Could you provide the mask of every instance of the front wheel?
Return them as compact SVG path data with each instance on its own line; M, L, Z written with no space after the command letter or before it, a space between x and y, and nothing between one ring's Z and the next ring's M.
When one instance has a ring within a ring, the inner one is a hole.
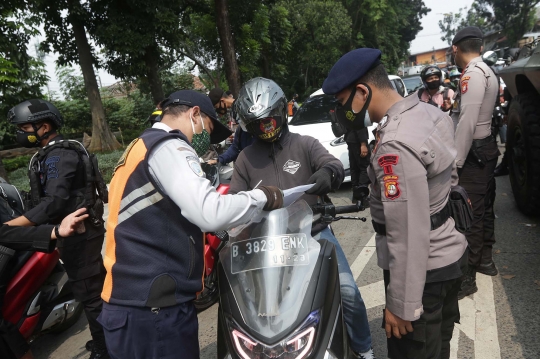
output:
M508 114L507 143L509 174L512 190L518 207L524 214L529 215L538 214L540 209L540 98L537 94L529 93L519 95L512 99Z
M204 278L204 289L197 297L194 301L194 305L198 313L199 313L207 309L213 305L218 301L219 297L219 289L217 279L216 271L218 262L216 261L214 265L213 271L209 275Z

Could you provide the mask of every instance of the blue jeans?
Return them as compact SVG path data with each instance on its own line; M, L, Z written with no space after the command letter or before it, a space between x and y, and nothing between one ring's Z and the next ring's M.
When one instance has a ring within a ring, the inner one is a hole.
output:
M340 284L344 318L349 336L351 340L351 348L358 353L363 353L369 351L372 345L370 330L365 305L346 258L342 249L338 241L331 231L329 226L315 236L315 239L325 239L334 244L336 250L338 262Z

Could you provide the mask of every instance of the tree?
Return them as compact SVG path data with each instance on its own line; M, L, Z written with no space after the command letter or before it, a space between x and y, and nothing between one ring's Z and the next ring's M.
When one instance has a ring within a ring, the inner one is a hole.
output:
M216 24L220 38L224 62L225 72L229 88L235 97L239 92L241 84L240 73L237 61L234 40L229 19L229 15L227 3L227 0L214 0L216 12Z
M443 20L439 20L439 27L443 35L441 38L442 41L446 41L448 45L451 45L454 37L457 32L462 20L463 20L463 16L462 12L466 7L464 8L460 8L457 13L447 13L443 14Z
M57 61L58 65L69 65L77 62L81 68L88 100L92 114L92 138L89 148L92 152L109 151L122 147L110 130L107 124L94 69L97 64L92 48L87 37L85 27L90 16L90 11L77 0L62 0L52 3L46 0L37 0L32 3L34 13L43 15L46 38L43 49L50 52L50 45L60 55Z

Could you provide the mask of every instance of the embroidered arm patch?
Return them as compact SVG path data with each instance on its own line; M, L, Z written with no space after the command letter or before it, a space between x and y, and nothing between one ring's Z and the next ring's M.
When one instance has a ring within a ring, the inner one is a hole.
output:
M386 198L391 200L395 200L401 196L401 191L399 185L399 176L394 173L394 166L398 164L399 160L399 156L397 155L390 154L381 156L378 160L378 163L382 168L384 172L383 180L384 192Z

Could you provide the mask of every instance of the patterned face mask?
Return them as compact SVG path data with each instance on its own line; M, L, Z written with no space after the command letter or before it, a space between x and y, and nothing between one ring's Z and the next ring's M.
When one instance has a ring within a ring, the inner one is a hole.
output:
M194 124L192 116L190 112L190 118L192 126L193 134L191 145L196 152L199 157L203 156L210 148L211 142L210 138L210 134L208 133L204 127L204 122L200 114L200 118L202 125L203 129L201 133L197 134L195 132Z

